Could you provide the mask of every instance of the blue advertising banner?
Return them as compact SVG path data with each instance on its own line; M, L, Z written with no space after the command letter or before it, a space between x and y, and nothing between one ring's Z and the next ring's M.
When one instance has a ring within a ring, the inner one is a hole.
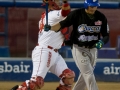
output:
M31 59L29 59L23 58L25 59L19 58L20 59L16 58L11 58L3 59L5 58L0 58L0 80L3 81L20 81L29 80L31 76L32 72L32 63ZM120 82L120 62L119 58L118 60L109 60L101 59L103 60L98 60L97 65L96 63L96 67L94 71L97 82L98 81L115 82ZM79 71L73 59L66 59L66 62L69 68L75 71L76 77L75 76L75 81L77 80L79 73ZM49 72L48 72L45 78L45 81L59 81L59 78L53 74Z
M29 61L25 60L13 60L15 61L11 60L6 60L4 61L0 61L0 80L8 81L12 80L13 81L20 81L25 80L30 78L32 71L32 63L29 59Z
M111 81L116 82L120 82L120 60L118 60L118 62L113 61L111 62L97 62L97 63L96 67L94 71L96 78L97 81L109 81L107 82Z

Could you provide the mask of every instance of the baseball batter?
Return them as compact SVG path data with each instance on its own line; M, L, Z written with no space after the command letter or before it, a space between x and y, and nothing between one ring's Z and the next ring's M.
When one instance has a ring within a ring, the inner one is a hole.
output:
M32 52L32 54L33 70L32 75L30 80L27 80L20 85L18 86L13 87L12 90L37 90L42 88L44 84L44 79L48 71L49 71L54 74L60 78L60 85L55 89L58 90L70 90L72 89L72 85L74 82L75 73L71 70L70 70L65 62L65 61L58 52L58 49L60 49L62 45L65 38L65 36L61 33L63 33L66 31L63 31L64 30L66 30L66 28L62 29L62 30L62 32L60 30L59 32L49 31L48 32L44 31L44 26L46 23L46 14L44 13L43 12L40 20L39 23L39 28L40 30L38 36L38 43L37 45ZM70 6L66 0L63 0L62 8L61 9L58 5L60 4L59 0L48 0L49 5L48 22L49 25L54 25L62 20L67 16L70 11ZM45 0L43 1L46 2Z
M73 90L85 90L85 88L86 86L88 90L98 90L98 89L93 71L95 67L97 56L97 49L103 48L101 47L108 42L109 38L109 30L108 26L107 19L104 14L97 10L97 7L100 6L98 0L85 0L84 3L84 8L78 9L75 10L70 13L65 20L62 21L53 26L47 25L45 25L45 30L46 32L50 30L58 31L61 28L67 27L72 25L73 27L73 29L70 37L70 41L67 42L68 45L69 43L72 47L72 51L73 57L77 66L81 72L75 85L73 88Z

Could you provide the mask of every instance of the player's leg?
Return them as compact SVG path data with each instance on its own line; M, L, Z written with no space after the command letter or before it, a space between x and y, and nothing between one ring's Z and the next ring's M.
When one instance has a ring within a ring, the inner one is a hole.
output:
M78 67L81 72L81 73L84 78L86 85L88 89L89 90L98 90L98 89L95 78L93 71L93 66L91 64L92 56L89 49L78 47L77 45L73 45L73 47L72 51L73 57ZM79 88L81 88L80 86Z
M53 57L48 57L51 56L52 53L51 52L47 52L49 51L45 49L44 50L38 49L41 47L34 49L32 53L32 57L33 67L33 71L31 77L31 79L29 80L27 80L20 85L17 90L30 90L28 89L33 90L41 89L43 87L44 83L44 78L46 75L50 67L51 67L52 61L51 62L50 64L49 62L49 66L47 66L48 62L48 60L52 58Z
M27 80L20 85L17 90L34 90L41 89L43 87L44 83L44 81L42 77L38 76L36 78L32 78L29 80Z
M74 86L73 89L74 90L80 90L78 89L82 90L85 90L86 85L84 79L82 75L80 74L77 81ZM97 59L96 55L97 53L95 49L90 49L91 55L92 53L92 57L93 59L91 61L91 65L93 66L93 70L96 64L96 59ZM78 64L77 62L76 64Z
M80 73L76 82L72 90L80 90L78 89L82 90L85 90L86 84L83 77L81 73ZM77 66L78 68L79 66L79 65L76 61L75 59L75 62ZM74 58L74 53L73 56ZM72 53L73 53L73 52L72 51Z
M56 57L56 62L50 69L50 71L59 77L60 77L60 84L57 88L56 90L72 90L72 84L74 83L74 79L75 75L74 71L70 70L67 66L65 61L59 54L57 58Z
M85 90L86 85L84 79L82 75L80 74L72 90Z

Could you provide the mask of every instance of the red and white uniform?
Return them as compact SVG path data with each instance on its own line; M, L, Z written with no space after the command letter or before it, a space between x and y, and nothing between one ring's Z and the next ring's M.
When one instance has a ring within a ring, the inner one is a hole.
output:
M32 52L33 69L33 72L31 77L42 76L40 77L45 78L46 75L48 71L49 71L58 76L59 77L65 69L69 69L68 68L64 60L58 52L56 52L56 49L60 49L62 45L65 38L63 34L62 35L61 31L57 32L55 32L51 30L47 31L49 32L44 31L44 26L46 22L46 17L44 12L41 17L41 20L39 22L39 28L40 30L38 34L38 44L34 49ZM68 10L64 10L63 8L59 10L57 10L49 11L48 16L48 24L51 25L51 26L64 19L70 11L70 7ZM69 7L69 4L67 3L63 5L65 6L63 7Z
M66 29L66 28L61 31L57 32L56 32L49 30L48 32L44 31L44 26L46 22L46 20L45 13L43 13L39 22L39 30L40 28L38 35L38 44L34 49L32 52L32 57L33 69L31 77L31 79L24 82L18 87L12 87L15 88L19 87L18 88L17 90L36 90L41 89L44 85L44 79L46 75L49 71L54 74L60 78L60 84L57 88L56 90L72 90L72 87L71 87L74 82L75 73L67 67L67 63L66 65L65 61L58 52L58 49L60 49L63 43L64 39L66 39L68 35L64 36L67 30ZM61 10L54 10L49 12L48 15L48 24L53 25L62 20L67 16L70 11L70 7L68 3L64 2L64 3ZM52 4L55 3L50 0L49 2ZM17 89L13 89L11 90L15 90Z
M55 32L51 30L47 31L49 32L44 31L44 27L42 30L40 30L38 38L38 42L40 46L41 44L44 45L48 46L49 45L56 49L60 49L64 39L63 33L62 35L61 31L57 32ZM66 18L61 15L61 10L53 10L55 11L50 11L48 14L48 24L52 26L53 25L57 23L63 19ZM45 26L46 21L46 17L42 20L44 21L40 21L39 24L39 29L40 27L42 22L43 22Z

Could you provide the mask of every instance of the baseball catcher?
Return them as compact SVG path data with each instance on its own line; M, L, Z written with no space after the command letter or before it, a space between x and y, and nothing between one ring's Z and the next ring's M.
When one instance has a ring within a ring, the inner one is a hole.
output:
M60 31L56 32L52 31L47 31L49 32L44 31L44 25L45 25L47 21L49 25L54 25L58 22L62 20L69 14L70 10L70 6L67 0L63 0L63 3L61 7L60 4L59 0L47 0L49 1L44 0L44 6L47 2L49 6L47 7L49 8L48 13L44 12L42 13L41 18L39 22L39 28L38 39L38 43L34 49L33 48L32 55L33 69L32 74L30 80L28 80L24 81L21 85L17 85L10 90L36 90L41 89L44 85L44 79L48 71L49 71L54 74L60 78L60 83L56 89L57 90L72 90L72 85L74 82L75 72L68 68L68 67L65 61L62 57L58 52L58 48L59 50L63 44L63 40L64 41L66 36L63 35L65 35L64 30L68 30L67 29L66 27ZM46 20L46 15L48 15L48 20Z

